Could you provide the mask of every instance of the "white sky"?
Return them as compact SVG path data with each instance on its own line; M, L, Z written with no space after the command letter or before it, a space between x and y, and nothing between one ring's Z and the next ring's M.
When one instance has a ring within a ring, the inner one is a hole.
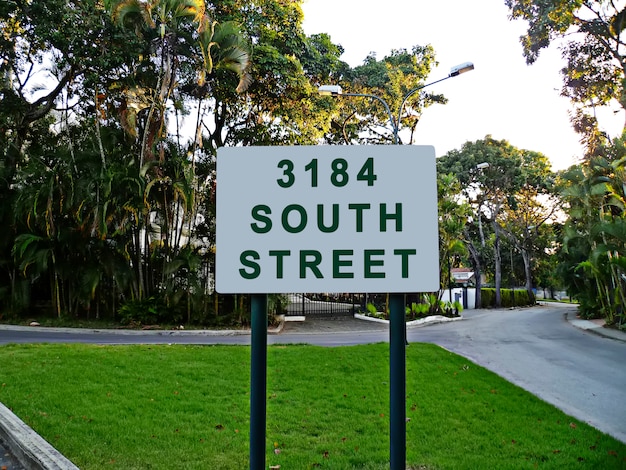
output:
M538 61L531 66L526 65L519 39L525 30L525 22L509 20L504 0L303 0L305 34L328 33L334 43L342 45L345 51L342 59L352 66L360 65L370 52L375 52L379 60L395 49L410 49L415 45L432 44L439 66L431 73L430 82L446 76L452 66L465 62L474 62L475 70L432 86L430 91L444 94L449 100L448 105L434 105L426 109L417 128L415 143L434 145L438 157L451 150L460 148L464 142L479 140L490 134L497 139L506 139L514 146L543 153L551 160L554 170L564 169L577 162L582 153L578 135L571 128L568 112L572 109L567 99L560 97L562 60L556 47L543 51ZM612 108L599 115L603 127L613 137L619 134L624 119L622 113L615 115Z

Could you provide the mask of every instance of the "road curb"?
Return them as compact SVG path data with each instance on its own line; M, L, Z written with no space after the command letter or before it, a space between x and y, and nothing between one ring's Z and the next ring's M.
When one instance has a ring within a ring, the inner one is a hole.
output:
M79 470L77 466L75 465L22 421L10 410L0 402L0 438L15 457L27 470Z
M421 319L408 321L406 324L407 327L417 327L431 325L441 323L463 320L463 316L453 317L447 317L440 315L432 315ZM375 322L378 323L389 324L389 320L381 319L361 314L354 314L354 318L365 321Z
M30 326L4 325L0 325L0 330L60 333L73 334L91 334L98 335L113 334L123 336L131 336L135 335L140 336L150 335L155 336L243 336L252 334L250 329L228 330L150 330L102 329L74 328L52 327ZM277 334L283 329L283 322L281 322L275 328L268 327L268 334Z

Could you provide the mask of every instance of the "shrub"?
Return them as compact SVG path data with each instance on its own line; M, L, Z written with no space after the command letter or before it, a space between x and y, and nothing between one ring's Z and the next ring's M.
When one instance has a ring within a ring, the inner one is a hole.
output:
M481 288L481 308L492 308L495 304L495 289L491 288Z
M168 307L163 300L157 297L152 296L139 300L135 299L125 302L120 308L118 312L120 319L120 323L127 325L131 324L152 325L162 323L169 323L176 324L182 321L183 316L180 312L176 312L175 309Z
M536 303L534 295L530 296L525 289L514 290L510 289L500 289L501 299L501 308L508 308L533 305ZM483 288L481 291L481 308L495 308L495 288Z
M512 290L508 289L501 289L501 307L506 308L510 308L515 306L514 294ZM495 299L495 288L494 290L494 301Z
M410 307L407 306L405 309L406 316L412 320L422 318L427 316L430 309L430 303L420 303L412 302Z

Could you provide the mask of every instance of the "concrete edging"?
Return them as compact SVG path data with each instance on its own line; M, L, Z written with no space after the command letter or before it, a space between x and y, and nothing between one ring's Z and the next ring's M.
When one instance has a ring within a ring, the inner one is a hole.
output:
M74 464L40 436L20 419L9 409L0 402L0 437L10 451L19 462L28 470L80 470Z
M407 327L415 327L447 322L462 320L463 318L462 316L454 317L447 317L439 315L432 315L421 319L413 320L405 323ZM361 314L354 314L354 318L361 320L379 323L389 324L389 320L382 319Z

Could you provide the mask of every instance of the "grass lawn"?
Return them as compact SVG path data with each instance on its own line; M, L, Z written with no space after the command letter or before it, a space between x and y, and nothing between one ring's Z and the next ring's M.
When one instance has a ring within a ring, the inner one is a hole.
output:
M122 346L56 345L11 345L0 347L0 400L82 469L243 469L248 468L250 347L234 346ZM412 343L407 350L407 466L414 469L626 469L626 445L568 416L517 387L461 357L432 345ZM389 357L387 344L329 348L306 346L270 346L268 352L267 431L267 465L280 465L281 470L317 469L384 469L389 467Z

